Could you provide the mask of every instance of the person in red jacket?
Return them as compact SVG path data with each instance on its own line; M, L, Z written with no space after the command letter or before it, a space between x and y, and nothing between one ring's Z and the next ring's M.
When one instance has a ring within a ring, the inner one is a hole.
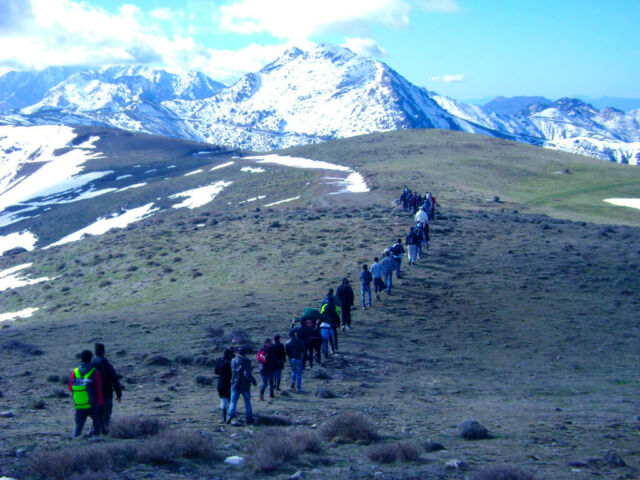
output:
M81 433L87 418L90 417L93 422L93 426L91 435L98 435L102 432L99 414L100 406L104 403L102 387L102 381L99 370L92 363L92 351L85 350L80 353L81 364L71 372L68 388L73 397L75 409L75 426L73 431L72 438L78 437Z

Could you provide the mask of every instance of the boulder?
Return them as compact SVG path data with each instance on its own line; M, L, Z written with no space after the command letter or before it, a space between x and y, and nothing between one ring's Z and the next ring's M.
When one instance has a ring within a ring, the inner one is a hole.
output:
M459 436L468 440L476 440L485 439L489 438L489 434L486 428L478 422L474 420L468 420L461 423L458 427L456 432L457 436Z

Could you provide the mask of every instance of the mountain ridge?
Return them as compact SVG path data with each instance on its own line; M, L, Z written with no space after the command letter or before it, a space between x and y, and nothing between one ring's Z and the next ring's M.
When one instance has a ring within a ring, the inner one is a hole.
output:
M56 123L75 125L99 125L223 145L235 148L263 151L381 131L411 128L443 128L506 138L622 163L637 164L640 160L640 110L628 112L612 109L599 110L581 100L564 98L551 103L542 97L518 97L518 112L509 115L487 108L460 102L412 84L389 66L379 61L330 44L321 44L305 50L294 47L258 71L249 73L228 88L197 72L180 76L149 67L131 66L115 66L72 74L64 81L51 88L39 102L1 116L0 123L20 125Z

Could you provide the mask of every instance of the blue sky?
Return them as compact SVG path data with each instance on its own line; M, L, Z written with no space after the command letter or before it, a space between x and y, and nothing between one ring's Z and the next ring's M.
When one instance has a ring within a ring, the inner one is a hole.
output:
M640 0L595 1L591 0L325 0L321 2L300 0L157 0L0 0L0 73L10 69L41 68L50 65L84 64L94 66L113 63L143 63L179 71L198 69L227 84L275 59L285 49L293 45L303 47L310 42L329 42L348 47L358 53L377 57L414 83L459 99L474 99L499 95L542 95L553 98L578 95L640 98Z

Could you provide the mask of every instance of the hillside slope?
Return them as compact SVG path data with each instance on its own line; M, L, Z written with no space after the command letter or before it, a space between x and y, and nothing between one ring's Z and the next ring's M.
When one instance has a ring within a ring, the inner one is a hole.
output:
M520 202L535 185L547 192L554 174L533 174L565 162L582 164L572 156L547 151L542 158L522 151L523 146L491 139L491 156L468 135L442 131L406 131L280 152L341 161L364 174L371 192L328 194L321 177L301 170L276 169L269 178L254 174L255 187L284 193L310 182L306 201L257 208L245 202L249 186L195 209L171 208L129 227L45 250L0 257L0 278L6 286L10 267L38 283L1 290L0 302L8 312L40 307L34 316L1 323L0 412L11 411L13 416L3 416L2 475L32 479L29 460L43 450L58 450L68 457L89 447L105 453L127 440L69 441L73 412L61 384L76 361L73 354L102 340L126 387L122 403L115 406L114 418L150 416L166 420L173 428L204 433L224 455L250 457L261 434L275 441L282 434L262 426L219 426L211 363L233 337L258 345L275 332L283 333L305 307L318 305L326 290L346 275L356 287L361 264L368 263L407 229L413 219L395 204L402 185L434 192L441 204L428 253L396 283L392 294L367 311L353 311L353 330L340 334L340 351L324 363L324 374L305 370L302 395L278 392L275 400L260 402L253 391L254 410L262 416L283 417L294 424L283 429L311 434L342 411L363 414L376 424L383 446L398 440L442 443L446 450L420 454L419 461L379 464L368 459L371 446L322 439L320 452L281 462L274 474L285 477L303 469L306 478L340 477L358 479L436 478L453 479L495 465L519 466L539 478L574 479L578 468L588 475L634 477L638 466L636 405L628 400L638 397L637 345L640 340L637 253L640 248L639 227L568 221L522 211ZM160 464L138 462L113 465L116 475L132 479L274 478L214 461L166 460ZM456 425L466 419L477 419L491 431L493 439L470 442L455 436ZM591 181L590 167L602 178L624 166L595 163L584 171L562 175L563 182ZM508 203L486 202L482 198L499 187L512 192ZM604 460L612 449L628 464L622 468ZM513 148L520 156L517 168L500 159ZM432 169L432 161L449 150L450 165ZM453 458L466 463L466 473L444 467ZM589 204L573 215L590 214Z

